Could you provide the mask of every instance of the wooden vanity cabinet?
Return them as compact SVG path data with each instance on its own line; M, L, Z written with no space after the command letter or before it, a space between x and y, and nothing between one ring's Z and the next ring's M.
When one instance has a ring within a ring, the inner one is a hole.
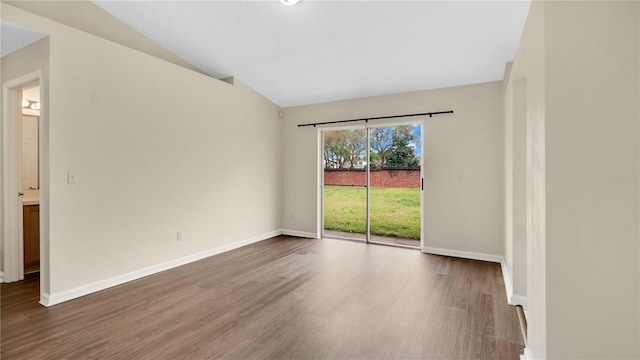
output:
M39 265L39 205L25 205L23 208L23 220L24 252L24 264L25 268Z

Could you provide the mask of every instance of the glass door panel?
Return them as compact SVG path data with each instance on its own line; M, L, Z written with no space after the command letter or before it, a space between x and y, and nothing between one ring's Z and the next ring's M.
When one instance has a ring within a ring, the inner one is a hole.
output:
M421 199L422 195L421 158L421 126L417 124L399 126L377 127L369 129L370 172L369 177L369 221L370 227L369 242L400 246L419 247L421 234Z
M367 218L366 211L367 201L366 180L367 152L366 131L363 127L362 129L323 131L323 236L328 236L355 240L366 241L367 227Z

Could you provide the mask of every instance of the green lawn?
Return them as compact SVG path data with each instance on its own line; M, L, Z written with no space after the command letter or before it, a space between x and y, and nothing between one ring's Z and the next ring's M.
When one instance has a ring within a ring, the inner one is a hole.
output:
M371 233L375 235L413 239L420 239L420 188L387 188L373 187L371 191ZM334 186L324 185L324 226L326 230L330 230L357 233L366 233L366 189L362 187Z

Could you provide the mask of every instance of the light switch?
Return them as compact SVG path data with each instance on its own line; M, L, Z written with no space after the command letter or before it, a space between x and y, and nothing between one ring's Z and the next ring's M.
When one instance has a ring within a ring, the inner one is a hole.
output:
M68 173L68 184L77 184L78 182L77 174L76 171L69 170Z

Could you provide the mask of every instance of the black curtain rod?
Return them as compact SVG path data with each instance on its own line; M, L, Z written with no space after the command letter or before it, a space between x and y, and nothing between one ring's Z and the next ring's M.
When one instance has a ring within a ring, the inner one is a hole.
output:
M453 113L453 109L449 111L432 112L424 113L409 114L401 115L397 115L378 117L365 118L345 120L333 121L315 123L303 124L299 124L298 127L312 126L315 127L318 125L334 124L339 123L353 122L360 121L364 121L368 123L369 120L376 120L396 118L410 117L419 116L424 116L428 115L430 118L434 115L445 114Z

